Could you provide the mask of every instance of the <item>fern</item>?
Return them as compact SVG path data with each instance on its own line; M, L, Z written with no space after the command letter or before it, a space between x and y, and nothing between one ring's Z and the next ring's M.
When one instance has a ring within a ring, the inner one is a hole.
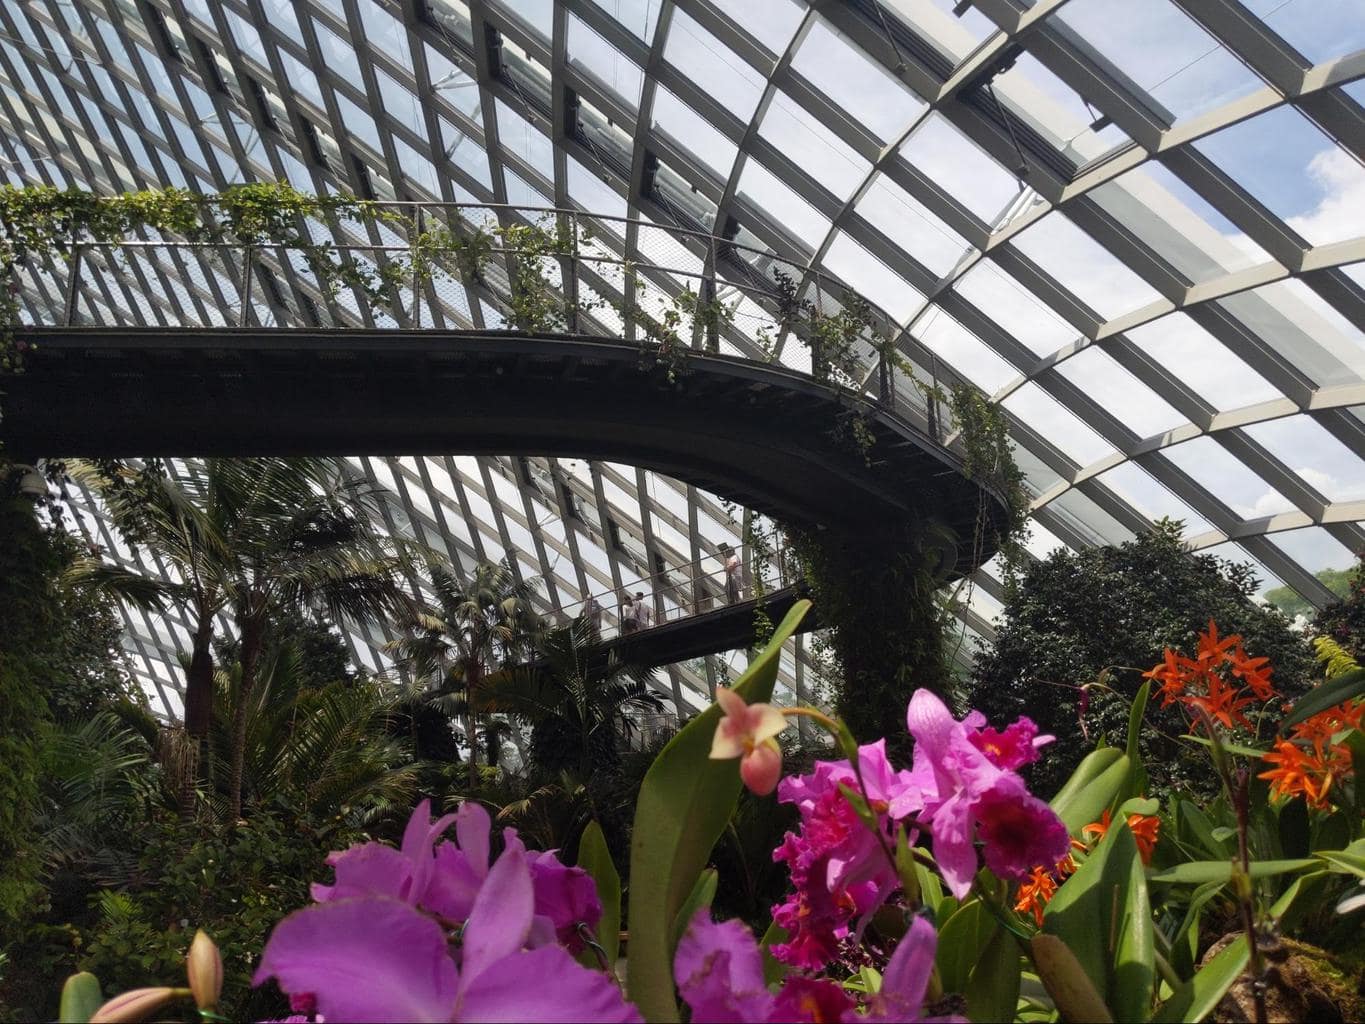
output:
M1356 659L1329 636L1319 636L1313 640L1318 661L1324 665L1326 678L1330 680L1347 672L1356 670L1360 667Z

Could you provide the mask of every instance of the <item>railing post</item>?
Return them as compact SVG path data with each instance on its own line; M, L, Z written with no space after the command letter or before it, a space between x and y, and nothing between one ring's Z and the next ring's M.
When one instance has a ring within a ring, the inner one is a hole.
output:
M73 240L69 263L68 281L65 302L63 326L73 326L78 292L78 282L81 265L81 257L82 247L80 243Z
M424 229L423 222L423 208L414 202L414 233L410 241L410 257L412 264L412 286L411 325L412 329L421 329L421 304L422 276L418 256L420 245L419 241Z
M819 325L823 318L823 297L820 282L820 275L817 270L813 276L816 295L814 310L810 326L808 343L811 354L812 374L815 379L823 382L829 379L829 368L824 356L824 347ZM801 300L797 295L795 299L799 315Z
M939 429L938 402L938 386L936 370L936 359L931 353L930 362L931 386L926 402L928 431L931 437L937 442L941 441Z
M564 288L568 329L572 333L579 333L578 263L579 259L579 230L576 210L569 213L569 230L571 234L571 250L567 257L561 257L561 274L564 280Z
M252 247L248 244L244 249L241 286L239 292L241 303L238 326L243 327L248 326L248 314L251 302L252 280Z
M711 256L708 302L708 309L706 329L706 351L714 354L719 353L719 343L718 334L719 318L718 311L715 307L717 287L718 269L718 258L714 234L709 234L709 241Z

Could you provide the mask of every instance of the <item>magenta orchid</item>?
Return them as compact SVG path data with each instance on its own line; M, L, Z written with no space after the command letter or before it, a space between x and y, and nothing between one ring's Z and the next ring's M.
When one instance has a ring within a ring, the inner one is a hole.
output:
M924 1017L922 1009L934 960L937 936L930 922L916 917L889 960L883 975L881 990L869 996L864 1013L841 986L830 980L791 975L774 994L764 983L762 955L751 932L738 921L714 923L706 909L698 910L680 940L674 962L674 975L680 994L691 1010L691 1019L698 1024L762 1024L779 1021L802 1022L945 1022L965 1020L959 1017Z
M1033 723L1023 718L1002 733L981 738L984 721L979 714L957 722L939 697L922 689L913 694L907 713L907 725L916 742L908 785L891 802L891 816L898 818L914 815L930 827L934 857L949 889L960 900L969 890L979 865L974 841L982 841L986 865L1001 878L1025 879L1033 865L1057 863L1069 849L1068 830L1047 804L1029 794L1021 778L1003 764L1014 764L1051 737L1038 737Z
M723 687L717 687L716 699L724 713L714 732L710 759L727 759L740 758L740 774L745 785L757 795L768 795L776 788L781 772L781 750L774 738L790 724L780 710L767 703L747 704L738 693Z
M314 889L320 903L290 915L271 933L254 980L257 985L273 976L291 997L291 1005L310 1004L324 1019L388 1021L576 1020L639 1021L639 1015L607 975L580 966L556 939L576 937L579 924L594 926L602 912L591 880L580 869L563 866L552 853L527 852L513 830L505 831L505 851L489 866L490 839L488 814L472 803L432 824L425 800L410 819L401 851L366 843L333 857L338 883ZM460 843L431 846L453 821ZM458 928L458 943L452 948L450 929Z

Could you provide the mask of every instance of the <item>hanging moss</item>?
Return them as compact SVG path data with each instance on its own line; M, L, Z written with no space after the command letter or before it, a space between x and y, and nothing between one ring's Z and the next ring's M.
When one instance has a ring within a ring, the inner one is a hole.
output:
M945 652L943 612L934 594L941 581L934 577L917 528L908 526L859 543L811 532L793 532L788 539L801 558L822 624L828 627L830 644L842 671L834 686L834 707L861 743L886 736L890 750L908 754L905 714L910 694L920 686L945 694L951 681Z
M10 939L40 906L43 891L38 881L42 855L32 829L38 798L40 743L49 716L41 685L44 674L41 655L45 640L55 626L58 604L51 582L60 567L57 553L46 543L29 501L0 492L0 944ZM6 465L0 462L0 487L4 487Z

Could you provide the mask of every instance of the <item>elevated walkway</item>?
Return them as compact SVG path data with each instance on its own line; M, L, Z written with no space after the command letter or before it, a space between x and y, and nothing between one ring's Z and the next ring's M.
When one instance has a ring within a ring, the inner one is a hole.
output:
M980 513L997 522L1005 515L1001 497L966 478L955 455L878 403L781 366L688 349L671 360L656 349L591 336L482 331L360 329L22 327L16 336L30 346L23 373L0 379L5 395L0 437L9 450L30 457L323 455L460 453L545 455L625 462L670 475L788 523L864 540L891 522L939 522L963 538L973 537Z

